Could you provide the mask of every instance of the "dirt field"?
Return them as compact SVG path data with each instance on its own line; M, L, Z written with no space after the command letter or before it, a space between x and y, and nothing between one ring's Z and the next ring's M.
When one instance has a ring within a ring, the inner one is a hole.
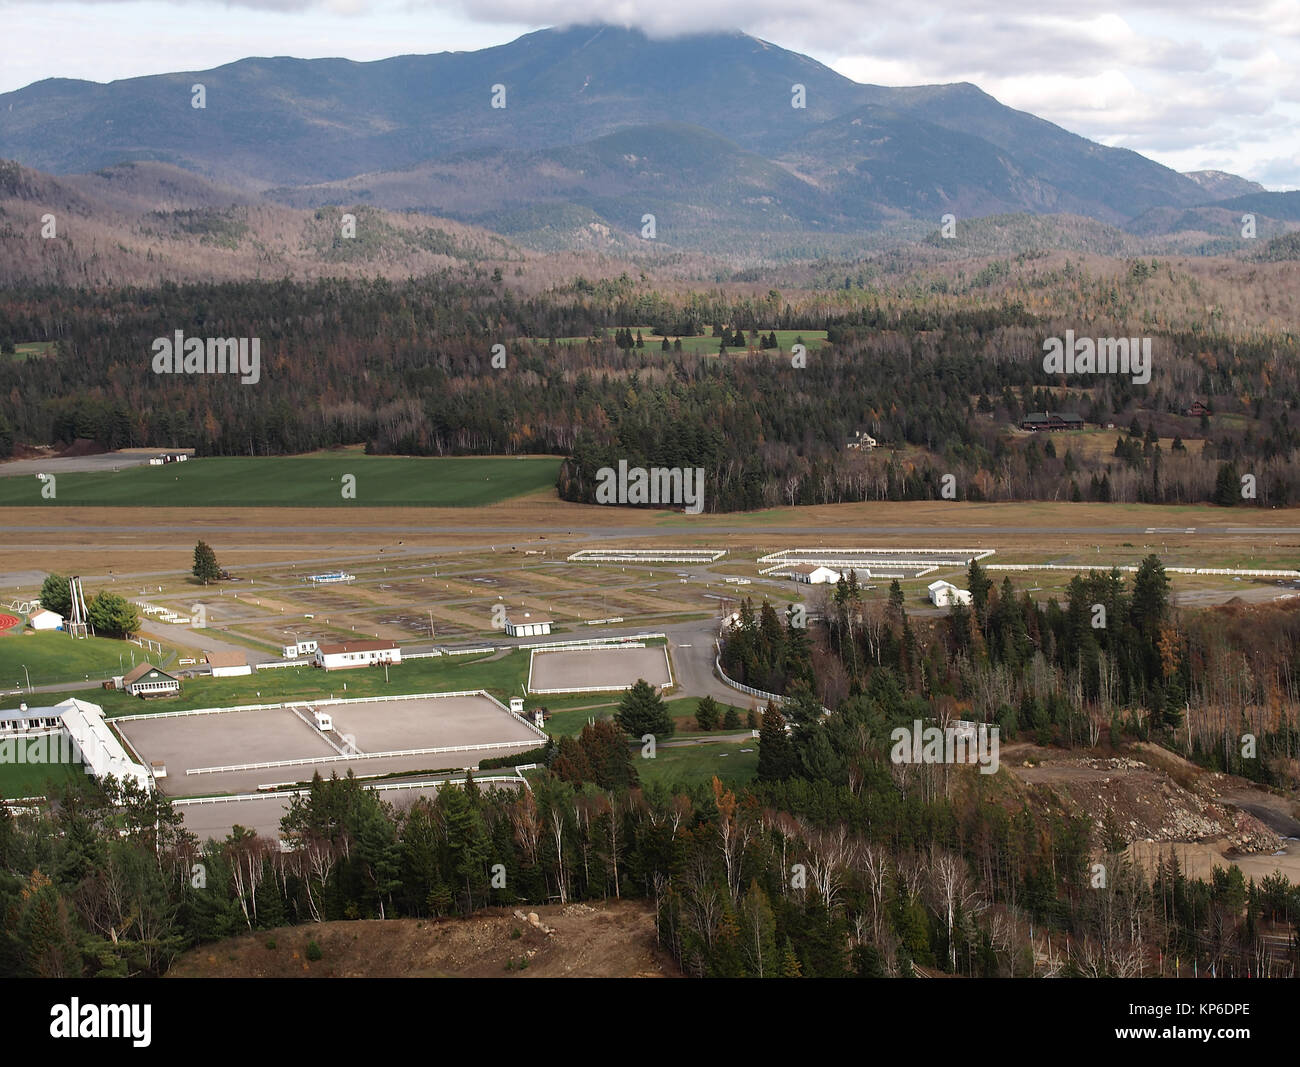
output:
M466 918L427 920L406 919L327 922L253 933L193 949L176 961L167 977L681 977L672 960L657 947L652 907L641 901L625 900L587 904L524 906L522 914L536 914L540 927L516 916L513 909L493 908ZM307 941L315 940L324 954L319 961L306 961Z
M333 744L313 727L309 709L277 709L188 716L142 718L114 724L144 762L163 761L169 771L158 787L169 796L192 796L255 791L261 785L309 781L314 773L344 775L349 768L361 776L471 767L481 759L510 754L542 743L535 733L483 696L325 705L334 718ZM490 744L489 749L375 757L369 753ZM189 770L267 763L283 760L312 760L308 763L189 774ZM356 754L346 759L338 758L348 751L346 734L352 736Z
M354 736L356 748L363 752L386 752L412 748L452 746L495 742L540 740L536 734L484 696L470 696L330 705L326 708L332 715L336 734Z
M532 653L529 692L559 689L604 688L611 690L629 688L640 678L657 687L666 686L671 680L666 649L660 646L642 648L608 648L552 651L536 650Z

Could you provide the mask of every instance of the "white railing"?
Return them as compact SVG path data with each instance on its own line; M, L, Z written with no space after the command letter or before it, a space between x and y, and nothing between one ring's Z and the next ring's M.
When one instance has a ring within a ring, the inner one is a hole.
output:
M1300 580L1300 570L1280 570L1221 568L1201 568L1166 566L1162 568L1168 573L1196 575L1216 575L1250 577L1292 578ZM985 570L1016 571L1028 571L1043 570L1076 572L1081 574L1090 571L1105 573L1113 569L1131 573L1139 571L1139 567L1135 565L1117 565L1113 566L1078 564L998 564L985 566Z
M287 661L282 660L278 661L269 661L252 664L256 670L275 669L286 667L311 667L313 661L309 660L293 660Z
M173 806L184 806L236 802L308 795L311 790L306 788L247 794L237 794L209 797L177 798L171 800ZM436 788L446 784L463 784L466 779L462 777L407 783L381 783L367 784L364 788L383 791ZM518 775L474 776L475 784L518 783L523 779Z
M509 714L508 709L486 691L480 690L383 695L370 697L338 698L306 698L299 700L265 704L257 704L206 708L117 716L108 721L116 722L238 712L282 709L311 705L323 705L384 702L388 701L426 699L449 697L482 696L490 700Z
M446 746L372 753L358 753L330 756L307 757L275 761L263 761L254 763L213 767L190 768L185 771L187 775L230 773L285 767L302 766L358 760L369 760L462 752L467 752L516 747L535 747L535 739L530 738L526 740L507 741L455 746Z
M567 557L567 562L612 562L645 563L663 562L674 563L708 563L713 562L725 555L727 550L705 549L656 550L616 549L580 550Z
M729 686L747 694L763 698L778 705L785 703L787 698L783 696L751 687L738 682L727 676L721 666L720 657L715 657L715 671L720 680Z
M531 695L560 695L627 691L636 683L578 687L557 687L538 689L533 687L533 671L536 653L552 651L608 651L629 648L647 648L644 643L630 644L619 642L604 643L585 641L578 643L579 647L566 647L560 645L533 647L530 657L528 676L524 690ZM663 647L668 681L659 687L660 691L676 687L666 643ZM650 638L667 638L664 634L640 635Z
M631 635L537 643L525 643L514 647L536 650L593 648L622 646L627 647L626 643L636 641L643 642L653 640L667 640L666 633L642 633Z

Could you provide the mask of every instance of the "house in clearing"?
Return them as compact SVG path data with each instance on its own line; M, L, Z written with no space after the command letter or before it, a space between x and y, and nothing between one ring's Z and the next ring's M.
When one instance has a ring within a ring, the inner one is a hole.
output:
M205 653L205 658L211 669L212 677L229 677L251 675L252 667L248 664L246 654L236 651L217 651Z
M352 641L319 645L314 655L314 665L327 670L346 669L383 664L397 664L401 662L401 649L394 641L381 639Z
M178 678L162 668L145 662L138 665L124 676L122 687L130 695L145 698L174 695L180 693L180 682Z
M846 444L846 450L870 451L876 447L878 443L875 438L863 431L859 430L855 430L852 437Z
M1184 415L1194 417L1207 416L1211 414L1211 410L1203 401L1196 400L1184 410Z
M942 580L937 580L928 586L929 599L935 606L944 607L957 603L968 605L972 602L971 593L967 590L963 590L949 582Z
M507 616L505 624L505 629L508 636L523 637L550 635L553 620L525 612L521 615Z
M1084 421L1082 417L1073 413L1037 412L1028 413L1019 425L1021 429L1032 431L1047 431L1080 430L1084 428Z

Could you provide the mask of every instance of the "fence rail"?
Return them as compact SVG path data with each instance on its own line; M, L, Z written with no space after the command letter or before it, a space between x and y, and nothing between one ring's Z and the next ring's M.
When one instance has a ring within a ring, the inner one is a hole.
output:
M307 706L383 702L401 700L430 699L448 697L483 696L508 712L501 703L484 690L383 695L370 697L307 699L266 704L257 704L180 710L167 712L147 713L117 716L107 721L114 722L124 722L145 719L156 719L197 715L280 709Z
M1300 570L1288 569L1277 570L1228 568L1199 568L1172 566L1165 566L1164 570L1168 573L1196 575L1216 575L1250 577L1263 577L1300 579ZM1080 564L997 564L985 566L985 570L1016 571L1034 571L1038 570L1065 571L1080 573L1090 570L1107 572L1113 569L1131 573L1139 571L1139 567L1135 565L1087 566Z
M454 746L445 746L384 752L298 758L287 760L257 762L248 764L213 767L189 768L185 773L189 775L227 773L341 762L356 760L365 760L476 751L516 747L535 747L536 739L530 738L526 740L507 741Z
M310 791L304 788L271 792L236 794L211 797L176 798L171 801L173 806L199 805L307 795ZM437 787L448 784L461 784L466 780L462 777L424 781L411 783L381 783L368 784L364 787L378 791L388 791ZM522 775L494 775L474 778L475 784L516 783L522 782Z

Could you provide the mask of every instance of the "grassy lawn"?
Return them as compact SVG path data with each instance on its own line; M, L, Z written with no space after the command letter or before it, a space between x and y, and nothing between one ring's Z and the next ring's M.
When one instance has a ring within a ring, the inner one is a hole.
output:
M129 642L96 637L74 640L65 633L48 631L0 635L0 687L26 688L29 676L32 687L73 681L100 680L124 673L146 658L144 650ZM155 653L146 657L155 664L161 660Z
M725 783L736 785L749 783L756 777L758 758L758 741L754 740L740 743L716 743L676 747L658 746L655 759L639 759L637 765L638 772L643 782L660 782L666 784L691 784L709 781L715 775Z
M132 467L113 472L59 474L55 501L41 501L39 481L29 477L0 477L0 506L36 505L44 502L67 506L349 506L358 507L403 506L454 507L486 505L555 486L560 460L546 457L419 458L367 456L357 451L289 457L213 457L159 467ZM344 475L355 477L355 497L343 498Z
M66 781L70 781L85 778L84 764L79 763L29 764L5 763L0 765L0 797L9 798L40 796L48 795L50 785L56 787Z
M319 699L485 689L504 702L519 692L528 670L527 653L516 650L499 660L488 661L483 657L448 657L408 661L389 668L389 680L386 684L382 667L328 672L313 667L285 668L256 672L252 676L219 679L201 678L183 682L180 696L144 701L121 692L99 690L45 694L40 698L51 705L70 696L79 696L102 706L107 716L170 711L204 707L315 700ZM28 697L17 695L0 698L0 706L13 708Z

